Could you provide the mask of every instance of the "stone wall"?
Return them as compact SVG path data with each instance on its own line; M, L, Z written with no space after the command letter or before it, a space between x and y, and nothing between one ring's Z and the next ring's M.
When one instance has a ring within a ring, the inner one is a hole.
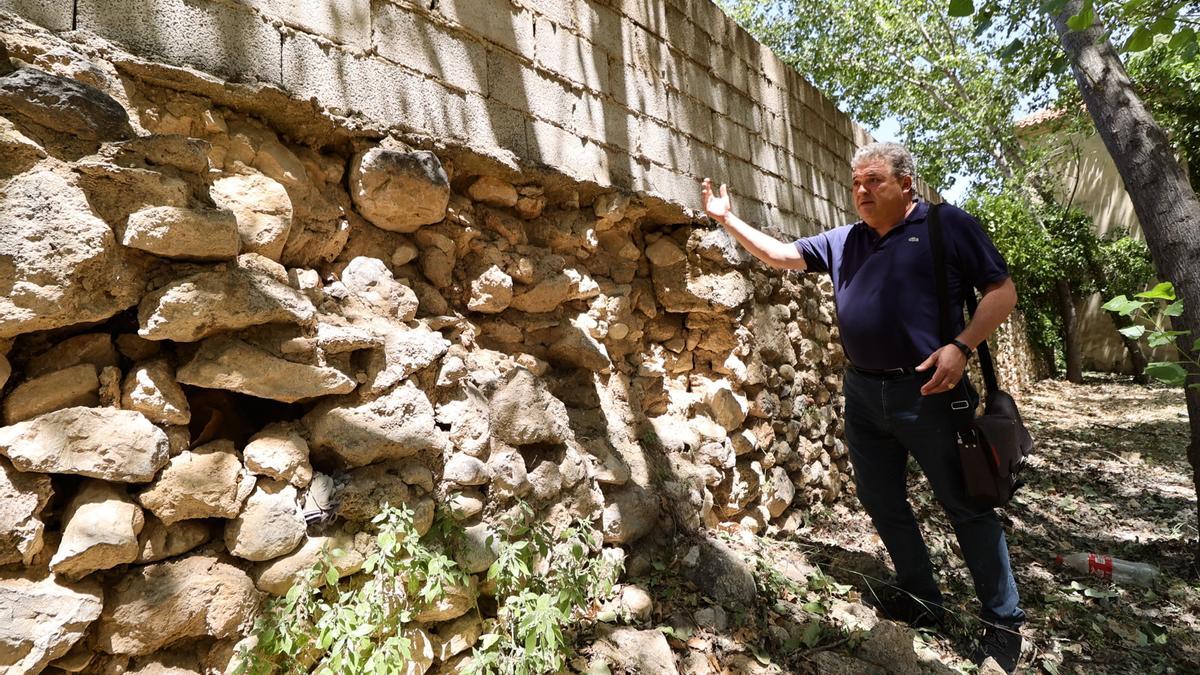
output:
M849 157L868 136L818 91L707 0L343 0L305 3L291 0L0 0L0 5L53 30L83 29L125 45L134 53L241 81L273 84L373 128L459 144L505 161L531 162L551 167L577 180L658 196L674 204L694 208L698 181L707 175L728 182L744 218L800 236L855 219L846 180Z
M488 568L490 528L522 498L555 526L579 517L595 524L609 546L636 558L633 542L666 542L673 533L726 522L755 531L797 527L809 505L844 495L848 479L838 393L841 356L826 280L771 272L752 262L720 231L697 225L657 198L564 178L560 171L517 170L461 148L419 149L267 85L233 83L131 54L84 32L55 34L0 14L0 39L14 61L0 60L0 448L0 615L12 618L0 633L0 665L23 673L54 666L73 672L221 672L266 596L282 594L324 552L339 550L342 573L356 572L371 543L360 531L385 501L410 505L424 529L438 512L461 521L468 536L458 561L476 575ZM437 618L415 624L432 646L474 599L465 594ZM454 658L423 661L419 672L457 672Z

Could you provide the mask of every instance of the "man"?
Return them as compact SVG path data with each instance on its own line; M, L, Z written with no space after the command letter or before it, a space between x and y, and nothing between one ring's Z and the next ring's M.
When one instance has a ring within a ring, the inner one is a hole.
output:
M902 593L884 607L885 615L917 625L938 624L943 618L942 598L928 553L907 498L906 465L910 454L917 460L954 527L965 560L971 572L986 628L981 646L981 659L991 655L1006 671L1013 672L1020 653L1020 625L1024 622L1002 525L992 509L978 509L966 498L954 435L978 399L962 377L971 352L1004 321L1016 304L1016 292L1002 257L974 218L952 205L941 208L949 300L955 338L948 344L941 339L935 276L927 222L930 205L914 196L915 165L909 151L897 143L876 143L861 148L852 159L854 203L862 220L790 243L779 242L734 216L726 185L714 196L710 179L703 181L703 208L752 254L774 268L831 273L842 343L849 363L844 376L845 432L858 495L891 556ZM959 308L973 287L983 292L975 317L966 326Z

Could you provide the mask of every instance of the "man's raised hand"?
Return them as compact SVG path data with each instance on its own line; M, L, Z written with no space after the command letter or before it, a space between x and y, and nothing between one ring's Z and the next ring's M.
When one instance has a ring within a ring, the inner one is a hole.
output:
M731 203L726 184L720 185L720 197L715 196L713 192L711 179L705 178L702 184L702 204L708 216L719 222L723 222L726 217L732 213Z

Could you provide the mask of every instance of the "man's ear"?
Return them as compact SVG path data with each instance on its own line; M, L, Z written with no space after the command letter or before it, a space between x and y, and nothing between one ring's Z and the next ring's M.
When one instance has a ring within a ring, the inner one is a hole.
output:
M903 176L901 179L902 190L908 191L910 197L915 194L914 189L912 176Z

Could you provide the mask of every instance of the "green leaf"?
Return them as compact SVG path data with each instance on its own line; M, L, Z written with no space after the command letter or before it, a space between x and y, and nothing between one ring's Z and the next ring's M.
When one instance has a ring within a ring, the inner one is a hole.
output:
M1123 49L1128 52L1139 52L1144 51L1150 47L1153 43L1153 33L1144 27L1137 27L1126 41Z
M820 616L826 615L826 608L819 602L814 601L806 603L802 607L802 609L807 612Z
M1155 34L1167 34L1171 33L1175 30L1176 24L1175 18L1172 16L1161 16L1150 25L1149 30Z
M1106 302L1101 308L1105 310L1119 313L1120 315L1127 316L1138 310L1150 304L1149 302L1131 300L1122 294Z
M1136 294L1134 297L1152 299L1161 299L1173 301L1177 299L1172 282L1161 282L1151 289L1151 290Z
M1172 344L1177 336L1186 335L1188 331L1160 331L1154 331L1147 337L1147 344L1151 347L1157 347Z
M1191 348L1193 352L1200 352L1200 338L1197 338L1194 342Z
M998 57L1003 60L1008 60L1014 57L1024 46L1024 40L1020 38L1015 38L998 52Z
M802 640L807 647L814 647L820 640L822 633L822 625L818 622L813 622L806 627L802 635Z
M951 0L948 12L951 17L962 17L971 16L975 10L973 0Z
M1173 362L1155 362L1147 365L1144 371L1145 374L1165 384L1172 386L1182 386L1186 378L1186 371L1179 363Z
M1056 15L1063 10L1067 3L1067 0L1046 0L1041 4L1040 8L1045 14Z
M994 16L990 13L978 15L972 38L978 38L984 34L994 23Z
M1180 49L1190 42L1194 44L1196 40L1195 32L1193 28L1188 27L1178 31L1171 38L1168 44L1169 48L1176 50Z
M1074 31L1082 31L1087 29L1095 23L1096 19L1096 15L1091 5L1091 2L1085 2L1079 14L1077 14L1068 19L1068 26Z
M337 585L340 577L336 568L330 567L326 572L325 576L325 580L328 585L333 586Z
M1166 316L1175 317L1182 316L1183 312L1183 300L1177 300L1165 308L1163 312Z
M1136 340L1140 338L1146 332L1146 328L1141 325L1132 325L1127 327L1119 329L1119 333L1131 339Z

